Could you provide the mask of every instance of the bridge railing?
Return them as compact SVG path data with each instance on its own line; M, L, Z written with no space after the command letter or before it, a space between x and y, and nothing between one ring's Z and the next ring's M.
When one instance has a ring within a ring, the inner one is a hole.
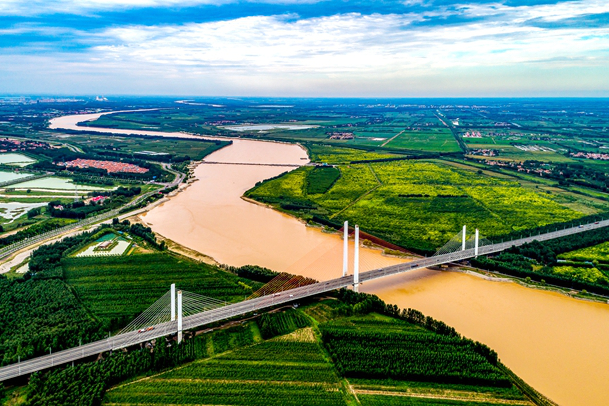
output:
M162 337L177 331L177 321L156 324L151 331L141 332L135 331L92 343L0 368L0 381L5 380L58 365L95 355L105 351L114 350ZM186 330L252 312L353 285L354 281L353 274L342 277L297 288L233 304L185 317L183 321L183 329ZM474 249L464 250L427 258L423 258L410 262L360 273L360 283L371 280L427 267L461 260L474 257ZM483 255L502 251L513 246L517 246L537 240L544 241L609 226L609 219L599 222L501 243L483 246L479 248L479 255Z

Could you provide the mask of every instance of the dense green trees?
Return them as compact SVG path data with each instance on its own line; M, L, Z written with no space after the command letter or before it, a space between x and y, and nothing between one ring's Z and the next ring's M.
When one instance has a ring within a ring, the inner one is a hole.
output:
M257 320L261 334L264 339L268 339L276 336L285 334L310 325L310 322L302 313L289 308L287 311L276 313L265 313Z
M163 250L166 248L164 242L158 243L154 234L151 228L138 223L135 223L130 225L129 232L132 234L140 237L156 248Z
M307 174L306 187L307 194L315 194L324 193L332 187L339 178L341 173L338 168L330 166L320 166L315 168Z
M469 340L463 340L457 337L433 334L423 331L394 331L388 330L379 325L364 330L351 327L337 326L328 323L320 326L323 341L342 375L349 377L362 378L417 380L446 383L479 384L510 387L511 383L499 370L477 351Z
M225 266L225 269L241 277L252 280L265 283L270 281L278 275L279 273L266 268L255 265L245 265L240 267Z
M0 275L0 365L16 362L19 355L22 360L47 353L50 347L55 351L79 345L79 341L88 342L101 338L99 331L100 324L91 317L64 282L56 279L44 280L31 279L10 281Z

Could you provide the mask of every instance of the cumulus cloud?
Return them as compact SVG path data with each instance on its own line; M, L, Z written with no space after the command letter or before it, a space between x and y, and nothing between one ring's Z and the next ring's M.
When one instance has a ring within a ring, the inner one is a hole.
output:
M464 24L417 26L418 21L446 17L446 10L431 11L420 14L361 15L356 13L306 19L298 19L293 16L255 16L216 22L155 27L135 26L112 28L98 34L109 43L91 48L92 52L100 58L153 64L260 71L345 72L390 71L396 69L417 71L432 68L449 68L457 66L488 66L518 64L561 56L587 64L594 53L603 53L609 44L607 28L572 28L550 29L530 26L522 22L532 18L564 18L568 15L561 6L557 9L541 6L536 11L531 7L500 8L492 5L457 10L460 15L476 16L493 9L502 15L501 19L491 18ZM578 5L574 5L573 15L584 10ZM597 4L599 9L609 9L609 5ZM539 10L549 10L546 15Z

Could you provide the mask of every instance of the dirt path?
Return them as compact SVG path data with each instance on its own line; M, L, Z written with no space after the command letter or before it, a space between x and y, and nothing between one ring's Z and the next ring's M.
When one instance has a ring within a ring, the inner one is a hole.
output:
M385 146L396 138L400 135L404 133L407 130L403 130L397 134L386 141L382 144L381 143L381 147L383 147Z
M366 164L377 182L377 185L365 192L339 211L331 216L330 215L330 219L334 218L340 214L347 210L368 195L376 190L383 185L382 183L375 172L372 168L370 164Z
M401 392L377 390L365 390L355 388L354 392L360 395L376 395L400 397L420 398L461 401L485 403L492 402L492 403L509 405L526 406L534 406L531 402L524 400L504 399L495 397L491 394L486 394L474 392L445 390L434 390L435 393L414 392L409 389L408 392Z

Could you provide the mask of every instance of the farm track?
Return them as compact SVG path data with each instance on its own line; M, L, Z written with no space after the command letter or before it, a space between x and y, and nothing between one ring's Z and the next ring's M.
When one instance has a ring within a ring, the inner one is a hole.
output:
M378 189L379 187L383 186L382 182L380 180L370 164L366 164L371 172L375 178L378 184L355 199L342 209L336 213L329 217L332 219L352 207L356 204L361 200Z
M386 141L382 144L381 143L381 147L383 147L385 146L392 141L405 132L407 130L403 130L397 134Z
M533 406L533 403L525 400L517 400L497 398L489 394L484 394L473 392L445 390L433 390L439 393L429 393L414 391L401 392L378 390L366 390L354 388L355 393L359 395L375 395L401 397L412 398L419 398L445 400L487 403L491 402L497 404L524 406Z

